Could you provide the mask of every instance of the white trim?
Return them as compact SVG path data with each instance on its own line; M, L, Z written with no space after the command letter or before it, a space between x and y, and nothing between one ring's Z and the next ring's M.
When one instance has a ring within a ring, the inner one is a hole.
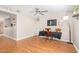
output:
M59 39L60 41L69 42L67 40Z
M0 11L8 12L9 13L17 15L17 12L14 12L10 10L4 8L0 8Z
M19 40L20 40L28 38L35 36L37 35L29 35L29 36L18 38L16 39Z
M17 39L4 34L2 35L4 36L14 40L18 40Z
M73 43L74 46L77 52L79 53L79 50L75 44Z

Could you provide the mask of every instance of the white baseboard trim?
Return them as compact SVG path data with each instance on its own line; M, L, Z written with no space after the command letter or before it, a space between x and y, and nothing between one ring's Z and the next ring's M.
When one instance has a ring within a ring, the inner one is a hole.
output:
M14 38L4 34L3 36L7 37L14 40L17 40L17 38Z
M60 39L60 41L68 42L69 41L65 40Z
M17 40L20 40L28 38L35 36L37 35L29 35L31 36L20 37L22 38L17 38Z
M77 52L79 53L79 50L75 44L73 43L74 46Z

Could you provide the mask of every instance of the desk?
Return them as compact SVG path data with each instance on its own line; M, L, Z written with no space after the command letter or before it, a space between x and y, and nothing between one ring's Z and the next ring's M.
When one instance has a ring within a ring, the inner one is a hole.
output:
M39 33L39 37L40 36L52 37L53 38L54 37L60 39L61 39L62 32L61 34L61 32L57 32L49 31L50 32L46 31L40 31Z

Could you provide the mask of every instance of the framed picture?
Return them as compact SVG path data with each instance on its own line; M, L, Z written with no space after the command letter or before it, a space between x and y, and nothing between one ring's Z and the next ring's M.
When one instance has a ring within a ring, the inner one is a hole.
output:
M47 26L57 26L57 19L50 19L52 20L47 20Z

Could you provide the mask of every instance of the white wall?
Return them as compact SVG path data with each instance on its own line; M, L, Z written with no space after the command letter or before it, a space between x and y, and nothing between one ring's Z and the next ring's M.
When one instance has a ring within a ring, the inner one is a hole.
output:
M37 20L32 17L30 17L30 16L25 14L19 13L17 17L17 39L19 40L25 38L32 37L30 36L38 35L39 31L40 31L46 28L47 26L47 20L50 19L57 19L58 23L57 21L58 24L61 19L62 21L62 17L66 14L62 13L56 14L51 14L51 13L43 16L39 16L40 20L39 21L35 21ZM62 29L62 35L61 40L64 41L69 41L69 29L67 23L65 21L62 23L60 23L60 25ZM55 31L56 26L50 26L53 32L54 31ZM70 15L72 15L68 13L67 15L69 15L71 17ZM71 19L70 17L69 19ZM72 22L71 21L71 23L72 23Z
M4 32L4 18L0 16L0 34L1 36Z
M17 40L20 40L21 39L30 37L36 35L36 25L37 27L36 22L37 24L36 20L25 14L19 13L17 16Z
M16 36L16 26L14 27L5 27L6 23L5 21L7 17L8 18L10 16L18 14L16 13L2 8L0 8L0 16L3 18L4 22L4 31L3 35L4 35L8 37L16 40L17 39Z
M77 20L76 18L72 20L74 20L74 40L73 41L76 46L78 49L79 51L79 19Z
M9 37L14 38L15 38L15 35L17 35L17 38L15 39L20 39L18 40L29 37L36 35L37 31L36 29L37 27L36 23L37 25L37 21L29 16L30 15L27 15L20 13L19 14L15 12L2 8L0 8L0 10L5 12L17 15L17 29L16 31L16 27L12 28L8 27L9 28L5 28L5 33L4 34Z
M62 30L62 35L61 39L62 41L66 41L69 42L69 29L67 24L64 20L63 23L60 23L60 19L61 21L62 19L62 17L66 15L70 16L69 17L69 20L71 20L71 14L69 13L66 14L63 12L58 14L52 13L51 15L51 13L47 15L43 16L40 16L40 21L38 23L38 28L39 26L38 32L46 28L47 26L47 20L50 19L57 19L58 22L58 24L59 22ZM53 32L54 31L55 31L56 26L50 26Z
M48 12L48 14L46 14L43 16L38 17L40 18L40 21L37 22L36 19L33 18L28 15L20 13L18 13L18 15L17 13L12 11L13 12L6 10L0 8L1 10L6 11L10 13L16 14L17 14L17 29L16 31L17 33L17 38L18 40L23 38L27 38L28 37L33 36L39 33L39 31L43 30L46 26L47 24L47 20L50 19L57 19L59 23L60 20L62 20L62 17L66 14L62 11L59 13L58 13L55 11L54 13ZM62 32L62 36L61 40L65 41L69 41L69 34L68 30L69 32L68 27L66 23L67 22L62 22L64 23L61 23ZM55 26L50 28L52 28L52 31L54 31L56 27ZM51 11L53 10L52 8ZM56 10L57 10L57 9L56 8ZM73 36L73 35L72 34L72 36Z

